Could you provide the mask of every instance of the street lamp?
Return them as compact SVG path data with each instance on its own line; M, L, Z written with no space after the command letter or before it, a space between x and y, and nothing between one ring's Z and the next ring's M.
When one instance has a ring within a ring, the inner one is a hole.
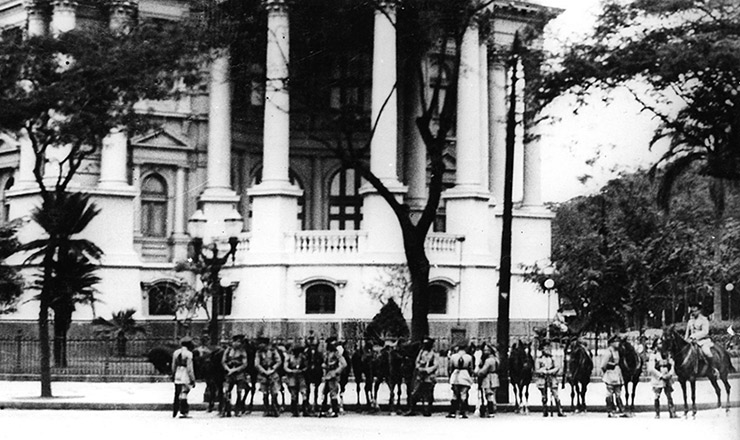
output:
M220 276L220 271L230 257L234 261L238 243L238 234L242 231L243 222L241 217L234 208L223 220L223 232L228 238L229 250L224 254L219 256L218 240L212 241L205 249L210 252L204 252L204 245L203 241L206 234L206 228L208 220L199 208L188 221L188 231L192 238L191 243L193 250L193 262L203 264L203 270L201 277L204 287L211 294L212 308L209 326L209 337L213 343L217 343L220 335L218 318L224 308L224 291L229 287L230 283L224 284L224 280Z
M550 337L550 326L551 312L550 308L551 302L551 292L555 285L555 281L551 278L555 271L551 265L549 265L543 269L543 274L548 278L543 282L543 286L547 293L547 317L546 334L546 338L549 339Z

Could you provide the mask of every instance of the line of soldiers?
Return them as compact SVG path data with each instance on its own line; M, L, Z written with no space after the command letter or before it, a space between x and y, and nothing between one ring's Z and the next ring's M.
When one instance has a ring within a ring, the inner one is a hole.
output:
M278 395L283 393L283 377L290 395L290 408L293 416L310 415L309 400L310 385L307 380L306 375L311 365L310 358L320 356L321 364L320 381L323 385L322 403L319 417L337 417L340 411L340 375L347 367L342 345L334 338L327 338L326 343L326 353L318 354L316 338L308 338L306 348L299 345L288 348L282 345L271 344L268 338L257 338L257 349L254 359L254 373L262 394L266 417L279 417ZM246 412L246 398L250 383L248 354L244 344L244 335L234 335L230 346L223 353L222 364L226 373L223 385L223 406L220 412L221 416L230 417L232 412L231 403L231 392L236 387L236 404L234 410L236 417Z

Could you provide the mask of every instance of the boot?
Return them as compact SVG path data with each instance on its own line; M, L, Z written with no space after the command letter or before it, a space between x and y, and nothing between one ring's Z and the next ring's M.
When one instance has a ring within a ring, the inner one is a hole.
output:
M232 408L230 396L225 396L225 398L223 406L223 410L220 414L221 417L231 417L232 415Z
M658 398L657 397L654 401L655 418L658 419L660 418L660 402Z
M624 410L624 406L622 402L621 396L617 396L616 399L616 404L618 412L620 415L620 417L628 417Z
M479 409L479 416L482 418L487 418L487 407L485 403L481 402Z
M290 403L291 408L291 412L293 417L299 417L298 406L298 400L296 396L291 397L291 405Z
M180 418L190 418L189 413L189 405L187 399L180 399Z
M672 419L674 418L678 418L678 416L676 413L675 408L672 397L669 393L667 396L668 404L669 417Z
M302 416L305 417L309 416L309 411L308 404L307 400L304 399L301 406Z
M450 404L450 410L447 416L445 417L450 418L455 418L456 416L457 403L456 399L453 399Z
M493 418L495 414L495 407L493 402L488 402L487 405L487 417L489 418Z
M615 416L614 407L614 403L612 395L608 395L605 399L607 411L608 411L608 417L611 417L610 418Z
M467 400L462 402L462 400L457 403L459 403L459 407L458 411L462 419L467 419L468 417L466 413L468 404L467 405Z
M543 417L549 417L549 413L548 402L547 398L543 398L542 400L543 412Z
M339 403L337 399L332 399L331 402L331 412L329 413L329 417L334 418L338 417L339 415Z
M175 393L172 408L172 416L173 418L177 416L179 411L179 394L176 389Z
M432 401L428 401L424 403L424 409L423 416L428 417L430 417L432 414Z
M562 410L561 404L559 399L557 398L556 397L555 404L556 402L556 406L557 416L560 417L566 417L566 416Z

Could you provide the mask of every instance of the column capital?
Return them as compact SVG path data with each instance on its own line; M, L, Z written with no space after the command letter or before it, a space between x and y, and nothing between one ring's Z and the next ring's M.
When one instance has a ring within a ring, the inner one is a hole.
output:
M25 9L28 14L36 14L46 12L49 6L48 0L24 0L23 5Z
M264 6L268 13L277 14L287 14L289 10L288 0L264 0Z

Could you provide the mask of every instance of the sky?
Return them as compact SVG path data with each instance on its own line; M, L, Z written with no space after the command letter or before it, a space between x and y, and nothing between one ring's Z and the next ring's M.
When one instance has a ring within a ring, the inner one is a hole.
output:
M560 99L553 104L552 114L559 116L558 120L541 128L542 174L542 197L544 202L562 202L579 195L593 193L621 172L629 172L648 167L657 161L662 151L659 146L652 151L647 147L658 123L648 115L640 112L640 106L624 91L617 91L608 105L596 96L587 107L579 109L578 114L573 115L573 99ZM600 9L600 0L529 0L533 2L564 9L563 13L550 23L546 31L546 49L553 50L565 41L578 41L579 37L589 32ZM592 176L582 183L580 179L585 176Z

